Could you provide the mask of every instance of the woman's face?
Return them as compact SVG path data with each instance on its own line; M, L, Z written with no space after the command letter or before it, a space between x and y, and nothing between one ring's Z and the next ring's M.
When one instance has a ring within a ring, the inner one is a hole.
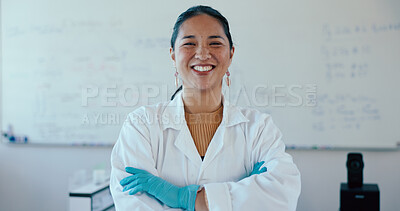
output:
M192 89L204 91L210 91L220 89L222 85L222 80L231 63L234 52L234 48L230 49L228 37L225 34L222 26L218 20L208 15L198 15L188 19L181 25L175 44L175 49L170 49L172 59L182 80L185 89Z

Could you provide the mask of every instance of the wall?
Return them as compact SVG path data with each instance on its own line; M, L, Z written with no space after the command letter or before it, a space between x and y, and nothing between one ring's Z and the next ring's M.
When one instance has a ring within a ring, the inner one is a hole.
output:
M102 162L109 164L110 148L90 148L58 147L20 146L0 144L0 210L9 211L34 210L68 210L68 179L72 172L82 169L90 169ZM346 169L345 164L347 157L347 151L305 151L291 150L287 152L291 153L302 174L302 191L298 205L298 211L336 211L339 207L339 188L340 182L346 182ZM365 165L364 174L364 182L369 183L378 183L381 193L381 211L393 211L400 210L400 201L398 197L400 193L400 167L399 163L400 157L400 151L383 151L379 152L369 151L363 153Z
M345 165L348 151L289 151L293 156L302 174L302 192L299 201L297 210L302 211L337 211L339 207L339 198L340 182L347 182L347 171ZM381 201L381 211L396 211L400 210L400 199L399 201L400 187L399 181L400 175L400 166L398 162L400 159L400 151L394 151L378 152L370 151L361 151L363 154L363 159L365 164L364 173L364 183L376 183L379 185Z
M75 172L82 169L91 169L98 164L105 163L109 164L109 160L111 148L74 148L26 146L20 146L0 144L0 210L5 211L44 210L68 210L68 181L70 176Z

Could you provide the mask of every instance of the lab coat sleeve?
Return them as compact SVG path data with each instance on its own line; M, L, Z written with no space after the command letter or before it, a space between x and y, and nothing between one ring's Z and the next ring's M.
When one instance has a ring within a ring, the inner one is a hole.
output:
M292 211L296 210L297 202L300 192L301 187L300 182L300 174L290 155L285 152L285 146L281 139L282 135L278 128L274 124L268 115L262 115L262 120L258 127L248 130L249 133L254 135L250 144L250 159L253 164L260 161L265 161L264 166L268 168L267 172L245 178L237 182L214 183L204 184L210 210L222 210L226 211L235 210L259 210L272 211L279 210Z
M117 211L139 210L142 211L164 210L168 208L162 206L155 198L146 193L133 195L129 195L128 192L122 192L123 187L119 183L120 180L132 174L125 173L125 167L129 166L146 170L154 175L158 176L158 172L155 168L155 163L151 147L149 130L142 117L134 113L128 114L128 116L122 127L119 137L112 151L111 158L111 164L110 189L114 202Z

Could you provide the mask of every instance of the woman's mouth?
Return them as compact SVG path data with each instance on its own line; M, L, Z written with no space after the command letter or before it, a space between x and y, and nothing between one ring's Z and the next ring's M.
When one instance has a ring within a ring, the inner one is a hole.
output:
M192 68L196 73L201 74L205 74L210 72L216 67L213 65L195 65L193 66L192 67Z

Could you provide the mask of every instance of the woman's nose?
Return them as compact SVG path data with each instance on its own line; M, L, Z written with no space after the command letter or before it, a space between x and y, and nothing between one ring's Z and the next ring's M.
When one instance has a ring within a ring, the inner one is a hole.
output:
M203 46L199 46L196 50L195 58L201 60L206 60L211 58L211 56L208 48Z

